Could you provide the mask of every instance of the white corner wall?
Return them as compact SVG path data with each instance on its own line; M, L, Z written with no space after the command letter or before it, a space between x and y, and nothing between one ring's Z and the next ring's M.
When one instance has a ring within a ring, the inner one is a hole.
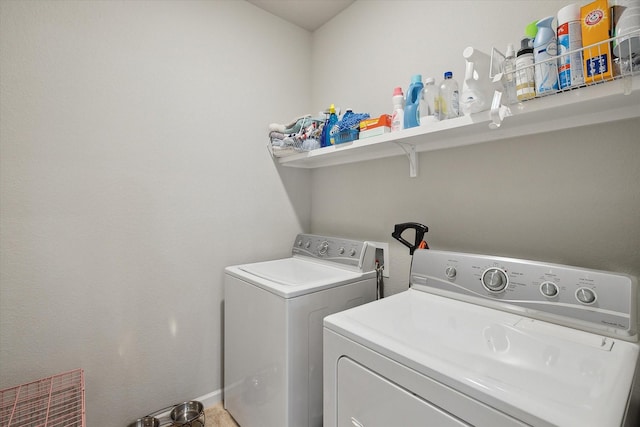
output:
M85 368L88 426L121 426L162 407L222 389L222 283L224 266L288 255L294 234L310 228L309 172L288 169L278 170L266 151L267 123L287 121L310 108L310 34L242 1L0 1L0 389L79 367Z
M364 238L391 243L391 277L386 282L387 294L407 289L411 256L406 248L390 237L394 224L409 221L422 222L431 228L425 237L432 248L526 258L640 275L640 161L640 120L635 119L602 125L420 154L419 177L410 179L408 163L398 149L398 157L313 170L312 176L312 232ZM452 70L462 88L464 65L462 53L465 47L472 46L488 53L493 46L504 52L509 41L518 47L526 24L536 19L555 14L567 1L393 1L359 0L313 34L313 105L317 110L331 103L375 116L392 111L391 97L394 86L408 87L412 73L435 77L439 83L445 71Z

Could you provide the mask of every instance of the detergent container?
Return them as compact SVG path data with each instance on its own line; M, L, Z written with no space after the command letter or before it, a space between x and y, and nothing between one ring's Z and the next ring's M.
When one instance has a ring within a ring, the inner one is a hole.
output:
M557 55L557 40L555 32L552 27L553 15L539 20L537 24L538 31L535 37L533 47L533 51L535 66L535 77L536 93L539 95L546 93L552 93L558 90L558 73L557 60L553 60Z
M404 114L404 129L418 126L420 124L419 117L419 105L423 89L422 76L418 74L412 76L410 85L407 91L406 96Z
M615 26L613 35L617 38L613 42L613 53L619 58L627 61L631 61L635 70L640 64L640 25L640 0L617 0L613 9Z
M558 65L558 71L559 87L562 89L582 85L584 81L581 50L582 46L582 35L580 17L580 4L571 4L559 10L557 16L558 25L557 29Z
M467 47L463 52L463 56L466 61L465 77L463 83L463 87L461 95L460 106L461 112L466 115L483 111L490 109L495 89L490 75L491 59L489 55L472 47Z
M337 124L338 122L338 118L336 112L335 105L331 104L329 111L329 115L330 114L325 126L326 128L326 133L324 134L325 140L323 146L329 146L335 144L335 134L338 133L338 128Z
M404 128L404 95L401 87L395 87L392 98L393 106L392 120L391 131L393 132L401 130Z

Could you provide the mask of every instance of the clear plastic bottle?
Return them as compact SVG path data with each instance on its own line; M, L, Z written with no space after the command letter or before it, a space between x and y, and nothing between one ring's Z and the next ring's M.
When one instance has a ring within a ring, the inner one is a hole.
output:
M420 125L424 125L428 123L437 121L438 119L435 109L435 100L437 96L437 90L435 86L435 79L432 77L427 77L425 81L419 108L420 120Z
M503 65L504 79L503 81L505 86L506 98L505 100L509 105L517 103L516 82L516 73L515 75L516 65L515 52L513 44L508 44L505 60Z
M396 87L394 90L392 100L394 108L392 116L392 122L391 131L393 132L401 130L404 128L404 95L401 87Z
M444 80L439 87L436 107L438 114L438 119L441 120L455 118L459 116L459 89L457 81L453 79L453 74L450 70L444 73Z

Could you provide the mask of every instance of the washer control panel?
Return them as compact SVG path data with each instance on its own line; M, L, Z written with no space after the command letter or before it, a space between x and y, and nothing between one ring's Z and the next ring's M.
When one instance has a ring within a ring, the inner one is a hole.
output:
M637 279L625 274L510 258L431 250L419 250L414 253L411 271L411 286L416 289L520 314L526 316L626 339L636 336L637 294Z
M337 263L345 266L349 266L368 271L375 268L371 259L375 256L375 249L367 251L368 245L363 241L308 234L298 234L293 244L292 251L293 255L310 257L315 259L319 259Z

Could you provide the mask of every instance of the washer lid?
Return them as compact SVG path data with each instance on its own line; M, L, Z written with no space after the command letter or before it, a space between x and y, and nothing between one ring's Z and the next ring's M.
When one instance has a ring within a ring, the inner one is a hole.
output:
M531 425L588 426L621 425L625 412L638 356L638 344L614 339L410 289L406 292L329 316L324 321L325 327L400 363Z
M229 267L225 269L227 273L252 283L268 291L286 298L290 298L306 294L375 276L375 272L363 273L352 271L325 263L293 257L276 260Z

